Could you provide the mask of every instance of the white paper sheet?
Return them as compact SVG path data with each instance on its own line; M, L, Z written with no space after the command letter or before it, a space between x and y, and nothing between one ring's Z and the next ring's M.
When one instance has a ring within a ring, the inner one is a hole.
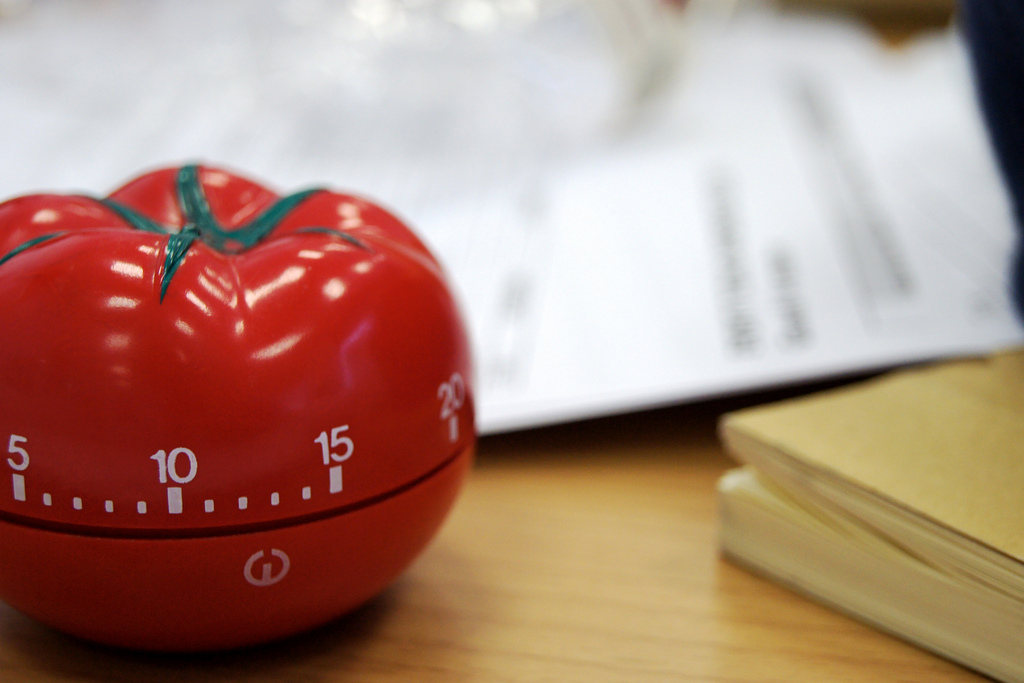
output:
M897 50L885 49L863 30L842 22L744 12L690 46L690 60L664 100L627 129L561 144L552 125L524 128L537 81L509 79L502 50L445 54L447 75L465 69L465 78L418 96L415 116L401 110L412 94L383 90L386 107L369 116L351 100L362 91L319 88L333 74L312 70L282 81L273 59L347 44L259 23L232 24L230 4L51 2L0 24L0 194L7 196L45 189L106 192L141 169L199 159L242 169L285 190L323 183L380 198L410 220L444 260L466 309L476 354L479 427L485 432L515 429L811 379L956 353L977 352L1024 341L1005 294L1013 230L1009 209L975 109L962 46L954 34L933 36ZM478 95L453 124L450 97L464 96L467 82ZM422 75L415 59L397 63L412 84ZM366 81L364 94L381 98L380 82ZM210 8L203 31L191 19Z
M502 406L485 413L485 424L506 427L537 419L564 419L857 371L954 353L975 352L1020 341L1021 329L1008 310L1006 277L1013 232L1009 209L974 106L962 46L954 35L936 36L894 52L881 47L871 36L848 25L754 15L739 18L727 33L705 43L672 111L642 134L569 169L556 183L548 219L553 235L529 369L519 389L494 390Z

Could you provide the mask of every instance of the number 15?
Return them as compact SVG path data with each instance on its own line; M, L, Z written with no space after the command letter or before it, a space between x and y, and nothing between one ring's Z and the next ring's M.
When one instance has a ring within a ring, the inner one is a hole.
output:
M338 463L342 462L350 458L354 450L354 444L351 438L342 434L349 429L349 425L342 425L332 429L330 433L330 439L328 442L328 435L326 431L322 432L314 441L320 444L322 452L323 460L323 465L329 465L332 461ZM341 455L332 451L331 448L343 448Z

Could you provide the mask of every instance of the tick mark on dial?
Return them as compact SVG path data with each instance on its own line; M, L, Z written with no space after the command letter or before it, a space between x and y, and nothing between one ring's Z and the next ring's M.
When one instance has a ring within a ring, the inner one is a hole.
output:
M168 487L167 491L168 505L168 512L171 514L181 514L183 510L182 488L178 487Z

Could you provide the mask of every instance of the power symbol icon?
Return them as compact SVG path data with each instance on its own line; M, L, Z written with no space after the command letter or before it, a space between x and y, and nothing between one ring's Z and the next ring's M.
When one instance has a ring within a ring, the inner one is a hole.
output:
M260 550L248 558L244 568L244 576L247 582L258 587L265 587L281 581L287 574L290 568L290 560L287 554L278 549L271 549L270 553L272 558L276 558L279 562L274 562L269 558L260 565L260 575L256 576L253 571L257 563L266 556L264 551ZM275 573L275 565L279 566Z

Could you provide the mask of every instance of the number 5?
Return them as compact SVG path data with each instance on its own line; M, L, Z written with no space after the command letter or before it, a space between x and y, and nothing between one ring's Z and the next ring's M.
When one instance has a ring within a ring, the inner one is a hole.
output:
M10 467L18 471L24 471L29 466L29 455L25 449L18 445L20 443L26 443L28 438L16 435L10 435L8 452L18 455L21 461L17 461L13 458L8 458L7 461Z

